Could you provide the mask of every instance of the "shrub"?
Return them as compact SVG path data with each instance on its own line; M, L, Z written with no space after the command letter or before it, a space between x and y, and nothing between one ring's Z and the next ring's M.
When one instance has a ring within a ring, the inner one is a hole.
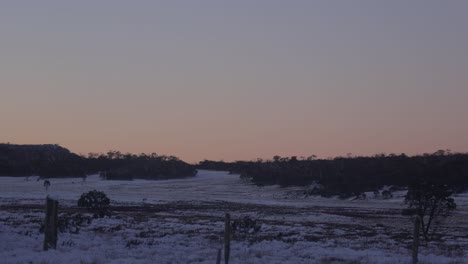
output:
M391 190L385 190L383 191L382 192L382 198L385 199L389 199L393 198L393 194L392 194Z
M104 192L102 192L95 190L93 190L82 194L78 201L78 206L81 207L86 207L90 212L94 213L95 218L96 217L103 217L110 214L108 208L110 204L110 200Z
M233 232L239 234L251 234L259 232L262 226L258 224L257 221L246 215L243 219L235 220L232 222L231 227Z
M90 224L92 220L90 216L86 216L79 213L75 214L67 214L60 216L59 220L58 221L58 230L62 233L68 232L74 234L78 234L79 232L81 227Z

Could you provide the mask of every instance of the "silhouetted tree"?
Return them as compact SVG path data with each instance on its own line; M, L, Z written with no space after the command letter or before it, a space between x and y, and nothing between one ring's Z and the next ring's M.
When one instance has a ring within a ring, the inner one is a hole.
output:
M420 217L421 226L423 234L426 240L430 239L431 230L434 230L433 226L439 224L441 219L448 216L450 212L456 208L456 204L454 200L451 196L453 192L444 184L438 184L427 182L423 182L419 183L414 183L409 187L407 195L405 197L405 201L408 205L408 209L412 210L414 214Z

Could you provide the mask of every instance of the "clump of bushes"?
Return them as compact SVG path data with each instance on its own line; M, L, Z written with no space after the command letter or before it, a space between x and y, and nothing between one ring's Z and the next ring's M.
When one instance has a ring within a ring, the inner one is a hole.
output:
M109 208L110 202L110 200L105 193L100 191L94 190L82 194L78 201L78 206L87 208L89 211L93 213L95 218L101 218L105 216L110 216Z
M259 232L261 228L261 225L257 223L257 221L253 219L249 216L246 216L242 219L234 220L231 225L231 229L233 233L239 235L254 234Z
M80 232L80 228L87 225L91 224L92 220L93 219L89 216L84 215L80 213L66 213L60 215L58 220L57 223L57 227L59 232L64 233L78 234ZM45 232L45 223L42 223L39 230L40 234Z
M69 232L70 233L74 234L78 234L80 230L80 227L90 224L92 220L90 216L86 216L82 214L78 213L76 214L68 215L64 215L59 218L58 224L58 228L61 233Z

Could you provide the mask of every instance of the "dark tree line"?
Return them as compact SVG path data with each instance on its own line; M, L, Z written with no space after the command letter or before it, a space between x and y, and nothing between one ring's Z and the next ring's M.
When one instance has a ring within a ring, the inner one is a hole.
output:
M195 166L186 163L174 156L157 155L156 153L148 154L143 153L138 155L127 153L124 154L118 151L110 151L105 154L90 153L86 159L88 164L89 173L94 173L99 172L104 179L113 180L130 180L138 178L141 179L164 179L188 177L194 176L196 172Z
M167 156L154 154L141 154L137 155L129 153L122 154L118 151L110 151L105 154L101 154L91 153L87 156L82 156L72 153L68 149L55 145L26 145L0 144L0 176L25 176L38 175L45 178L64 177L85 177L86 175L99 173L107 179L131 180L135 178L154 179L163 179L195 176L196 172L195 166L188 164L173 156Z
M286 157L275 156L272 160L240 161L229 163L218 161L204 161L199 163L198 168L205 169L227 170L233 173L237 173L259 185L270 185L277 184L283 186L289 186L294 185L303 186L315 183L321 184L322 188L316 190L318 194L326 196L331 195L338 195L344 197L358 195L363 192L376 190L389 185L399 187L406 187L415 182L429 181L438 184L445 184L457 192L468 189L468 153L451 153L447 151L438 151L432 154L427 154L409 157L404 154L398 155L391 154L387 155L381 154L370 157L339 157L332 159L316 159L314 155L308 158Z

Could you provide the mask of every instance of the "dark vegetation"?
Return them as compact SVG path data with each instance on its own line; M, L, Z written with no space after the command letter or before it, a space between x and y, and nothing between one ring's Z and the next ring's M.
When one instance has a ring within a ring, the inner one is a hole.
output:
M105 193L100 191L93 190L86 193L83 193L80 197L77 203L78 207L84 207L94 214L95 218L100 217L109 216L110 214L109 208L110 202L110 200Z
M146 179L164 179L188 177L194 176L196 173L195 166L188 164L173 156L160 156L154 153L150 154L143 154L137 155L129 153L123 154L118 151L110 151L106 154L90 153L86 159L88 167L87 167L90 173L101 172L102 177L109 180L131 180L135 178Z
M58 145L26 145L0 144L0 176L26 176L37 175L43 178L74 177L85 177L86 175L100 173L103 178L113 180L131 180L136 178L153 179L160 179L177 178L194 176L196 172L195 166L188 164L173 156L161 156L154 153L137 155L129 153L122 154L118 151L110 151L105 154L90 153L87 157L75 154L64 148Z
M37 175L47 177L80 177L85 175L85 160L81 157L58 145L26 145L0 144L0 176L24 176Z
M206 160L199 163L198 168L205 169L224 170L239 174L244 178L249 179L256 184L260 185L303 186L314 184L319 187L308 190L308 195L317 195L330 196L337 195L343 198L361 195L364 192L378 190L385 186L393 186L392 190L386 190L385 196L391 196L390 192L400 187L405 188L415 182L432 182L436 184L444 184L454 191L459 192L468 189L468 154L454 153L442 150L434 153L409 157L404 154L398 155L388 155L382 154L369 157L339 157L332 159L316 159L314 155L308 158L284 157L275 156L272 160L240 161L230 163L219 161L210 161Z
M245 216L241 219L234 219L231 223L231 229L233 234L239 236L243 234L250 234L257 233L259 232L261 228L261 224L258 224L256 220L255 220L249 216Z
M414 183L409 186L407 194L405 197L405 201L408 205L408 209L404 211L404 214L413 215L419 217L422 229L422 234L427 241L435 232L436 228L440 226L440 222L450 214L450 212L456 209L456 204L454 200L451 196L454 192L449 189L447 185L441 184L437 184L430 182L417 182L419 183Z
M233 162L213 161L204 160L196 166L184 162L176 157L143 153L138 155L116 151L110 151L106 153L91 153L87 156L75 154L64 148L57 145L24 145L0 144L0 176L23 176L38 175L43 178L66 177L85 177L86 175L99 173L103 178L111 180L154 179L163 179L189 177L196 175L196 169L224 170L239 174L243 177L259 185L306 186L312 184L316 187L305 190L305 195L339 196L343 198L355 196L362 198L363 192L375 191L374 196L388 198L392 196L392 191L401 187L405 188L414 182L432 182L436 184L444 184L457 193L468 189L468 153L453 153L441 150L434 153L409 157L404 154L398 155L389 155L381 154L370 157L337 157L333 159L317 159L315 155L305 158L275 156L272 160L240 161ZM393 186L379 193L375 193L384 186Z

